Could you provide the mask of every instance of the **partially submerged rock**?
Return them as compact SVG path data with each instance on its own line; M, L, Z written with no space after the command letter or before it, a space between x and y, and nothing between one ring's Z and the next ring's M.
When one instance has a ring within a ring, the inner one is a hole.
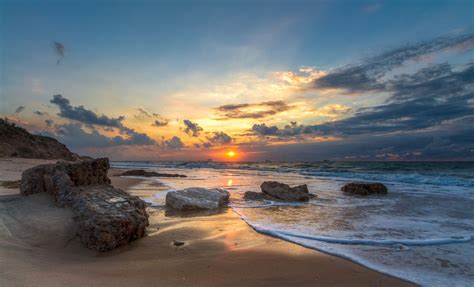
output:
M186 175L176 174L158 173L153 171L137 170L128 170L118 176L131 176L150 177L186 177Z
M344 185L341 189L341 191L342 191L349 194L362 195L367 195L380 194L384 195L388 193L386 186L381 183L375 182L352 182Z
M173 191L168 192L166 196L166 205L174 209L181 210L206 209L217 209L226 206L228 202L230 194L225 190L217 188L213 189L199 188L196 187L192 188L188 188L183 190Z
M148 217L145 207L145 202L140 199L110 185L110 180L107 175L109 164L107 157L102 159L90 160L74 163L59 162L55 164L42 165L26 170L23 174L20 188L21 194L25 196L41 192L50 193L58 206L71 206L75 215L74 220L77 228L76 233L80 238L83 244L92 249L100 251L108 251L135 239L145 236Z
M287 201L308 201L311 197L308 189L306 184L293 187L291 187L287 184L281 183L274 181L267 181L261 184L261 189L263 193L277 199Z

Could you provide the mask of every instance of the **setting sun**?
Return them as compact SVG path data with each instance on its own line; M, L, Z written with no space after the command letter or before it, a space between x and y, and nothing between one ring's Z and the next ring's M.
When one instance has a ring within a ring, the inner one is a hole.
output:
M237 154L233 151L230 151L225 154L229 157L235 157L236 155Z

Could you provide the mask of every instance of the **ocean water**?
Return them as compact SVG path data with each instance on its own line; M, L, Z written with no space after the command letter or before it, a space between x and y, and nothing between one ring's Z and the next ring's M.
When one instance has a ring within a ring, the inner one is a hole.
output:
M157 171L187 174L188 178L169 178L151 179L135 188L149 191L144 199L156 208L164 207L166 191L196 186L201 187L219 187L227 189L231 194L230 206L244 220L258 232L280 238L303 246L346 258L378 271L426 286L474 286L474 163L449 162L441 163L239 163L165 162L113 162L112 167L133 169L140 168ZM290 185L307 184L311 193L318 196L307 203L298 203L263 201L247 201L242 198L244 191L260 191L260 183L273 179ZM390 189L387 196L358 197L345 195L339 190L345 183L357 180L382 182ZM166 187L154 191L153 181L163 183Z

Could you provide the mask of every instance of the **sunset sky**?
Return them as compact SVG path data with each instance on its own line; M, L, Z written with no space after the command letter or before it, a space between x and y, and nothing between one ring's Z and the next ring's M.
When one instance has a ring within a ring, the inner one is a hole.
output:
M231 160L241 161L362 160L429 160L474 159L474 2L470 1L178 1L170 2L142 1L0 1L0 114L33 132L53 136L81 155L108 156L116 160ZM232 150L236 156L225 155Z

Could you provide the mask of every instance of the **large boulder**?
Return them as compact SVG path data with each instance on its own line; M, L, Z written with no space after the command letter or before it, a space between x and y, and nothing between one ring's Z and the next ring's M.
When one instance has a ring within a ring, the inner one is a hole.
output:
M148 219L145 202L139 198L131 195L110 185L110 180L107 175L109 167L109 162L107 158L71 163L61 163L41 165L25 171L22 175L22 179L20 188L21 194L25 196L40 192L46 192L52 195L57 205L63 207L72 207L75 217L76 233L80 238L82 243L89 248L99 251L107 251L146 235L146 226L148 226Z
M174 209L181 210L206 209L217 209L226 206L228 202L230 194L225 190L217 188L213 189L210 189L193 187L182 190L168 192L166 196L166 205Z
M386 186L381 183L375 182L352 182L344 185L341 189L341 191L342 191L349 194L361 195L365 196L368 195L379 194L384 195L388 193Z
M72 205L75 215L74 220L76 224L76 233L84 245L91 249L99 251L108 251L125 244L133 240L146 236L146 228L148 225L148 216L146 212L146 204L141 199L109 185L96 185L88 187L83 186L75 188L76 199Z
M261 184L261 188L262 192L270 196L280 200L289 201L308 201L311 197L308 189L306 184L297 186L293 188L286 184L273 181L267 181Z
M55 164L46 164L37 166L27 170L22 173L22 178L20 188L20 193L25 196L41 192L47 192L53 195L57 205L62 206L71 205L74 196L72 188L76 186L102 184L110 184L110 180L107 175L109 167L109 163L108 158L98 158L100 159L88 160L80 162L69 163L65 162L59 162Z

